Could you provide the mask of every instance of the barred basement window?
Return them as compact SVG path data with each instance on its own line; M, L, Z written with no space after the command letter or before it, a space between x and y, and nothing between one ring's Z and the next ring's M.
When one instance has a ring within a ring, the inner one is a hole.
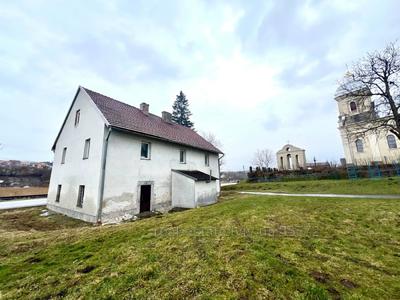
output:
M62 185L58 185L57 190L57 192L55 202L58 202L56 203L60 202L60 197Z
M83 208L81 207L83 207L83 203L84 197L85 187L84 185L80 185L79 188L78 194L77 207Z

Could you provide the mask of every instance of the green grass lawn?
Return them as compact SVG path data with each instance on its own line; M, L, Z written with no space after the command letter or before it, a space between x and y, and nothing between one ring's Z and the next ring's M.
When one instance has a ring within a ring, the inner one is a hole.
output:
M236 185L234 185L223 187L224 190L229 191L237 191L241 190L252 191L282 192L293 193L326 193L349 194L400 194L400 177L390 177L392 178L372 179L342 180L315 180L303 181L281 182L275 182L253 183L242 182Z
M188 298L207 299L211 298L250 299L272 298L277 299L358 299L362 298L393 299L400 296L400 201L390 200L332 199L254 196L240 195L226 192L219 204L118 225L94 227L80 222L70 221L61 226L60 216L38 217L41 209L37 208L0 212L0 299L41 299L58 298L121 299L125 298L179 299ZM26 214L33 220L28 226L18 226L18 220L26 220Z

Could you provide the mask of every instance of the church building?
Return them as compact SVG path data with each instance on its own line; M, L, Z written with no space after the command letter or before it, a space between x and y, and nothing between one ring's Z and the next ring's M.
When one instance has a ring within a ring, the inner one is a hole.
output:
M277 155L277 159L278 169L281 170L294 170L305 169L306 167L306 161L305 150L287 143L286 145L282 147L282 149L277 152L276 157Z
M371 118L379 118L376 113L374 103L370 96L356 97L351 95L352 91L359 91L365 87L358 86L353 84L350 88L341 86L337 90L335 94L335 99L338 105L339 115L338 120L340 133L343 145L346 162L347 164L362 165L367 165L372 162L389 163L399 162L400 158L400 142L394 134L383 130L372 130L364 132L366 127L371 126L370 122Z

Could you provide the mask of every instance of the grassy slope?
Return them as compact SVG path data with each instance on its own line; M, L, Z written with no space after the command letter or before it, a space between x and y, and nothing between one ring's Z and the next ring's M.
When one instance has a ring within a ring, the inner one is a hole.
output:
M94 227L89 226L79 227L79 223L68 223L63 229L55 230L58 216L39 220L40 209L23 210L8 212L0 223L0 298L54 298L62 296L72 299L79 297L100 299L129 297L142 298L207 298L212 297L235 298L273 297L278 298L308 298L321 299L340 296L367 297L385 299L394 298L400 294L400 229L400 202L391 200L306 199L278 197L242 196L227 193L220 204L114 226ZM37 230L26 231L15 225L13 219L23 219L24 210L39 222L50 222L53 226L45 226L32 221L31 226Z
M231 191L236 190L259 191L277 192L300 193L327 193L350 194L400 194L400 177L395 178L372 179L345 180L323 180L305 181L283 182L248 183L244 182L237 185L233 185L224 187L224 190Z

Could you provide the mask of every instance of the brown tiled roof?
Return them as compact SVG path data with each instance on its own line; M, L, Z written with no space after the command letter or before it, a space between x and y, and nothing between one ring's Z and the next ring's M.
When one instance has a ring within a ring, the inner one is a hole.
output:
M137 108L109 97L82 87L87 93L102 113L111 126L116 128L147 135L175 143L189 146L217 153L223 153L207 141L193 130L184 126L179 125L175 123L169 123L163 120L162 118L150 113L148 114Z

